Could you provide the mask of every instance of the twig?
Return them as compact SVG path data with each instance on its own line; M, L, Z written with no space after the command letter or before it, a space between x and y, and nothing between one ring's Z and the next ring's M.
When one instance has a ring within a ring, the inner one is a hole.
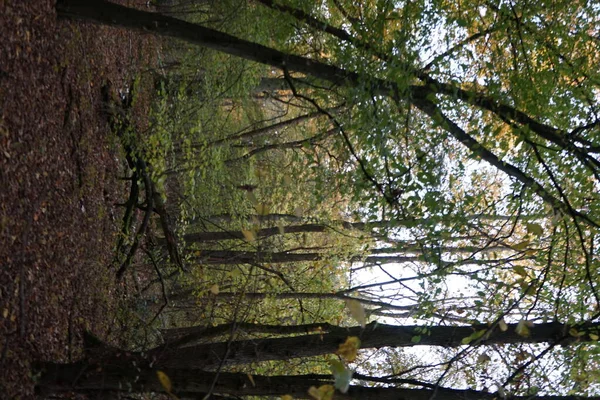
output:
M161 285L163 298L164 302L163 304L152 319L147 325L151 325L162 312L167 305L168 305L169 301L164 281L161 274L160 270L156 262L152 253L146 249L144 250L153 265L156 272Z

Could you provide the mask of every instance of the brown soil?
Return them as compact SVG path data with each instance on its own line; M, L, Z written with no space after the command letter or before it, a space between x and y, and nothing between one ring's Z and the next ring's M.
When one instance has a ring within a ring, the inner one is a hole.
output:
M100 88L109 81L115 90L126 85L154 64L157 46L152 37L124 30L57 19L53 0L0 0L0 163L0 372L0 398L33 398L34 379L30 373L32 363L40 361L67 361L77 357L81 349L81 333L87 329L102 337L109 336L115 314L115 303L121 290L114 278L113 262L115 238L121 226L123 209L114 205L127 199L127 184L118 178L125 173L121 147L117 138L111 133L102 110ZM143 124L152 90L147 82L137 93L134 112L137 121ZM122 4L145 8L145 0L119 0Z

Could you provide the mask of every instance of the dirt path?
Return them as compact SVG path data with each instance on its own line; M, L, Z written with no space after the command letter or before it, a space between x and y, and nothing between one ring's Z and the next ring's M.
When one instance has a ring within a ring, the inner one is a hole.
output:
M115 292L119 290L108 267L112 260L115 237L120 227L122 210L114 206L125 198L126 185L117 179L123 170L119 144L109 130L101 109L100 87L109 80L115 88L121 87L153 61L156 44L150 37L115 29L57 20L52 0L0 0L0 161L0 372L0 398L30 398L33 394L33 380L29 373L31 362L46 360L66 360L76 357L80 350L81 332L88 328L100 335L109 334ZM136 104L138 116L142 119L148 106L143 96ZM122 0L121 3L145 7L145 1Z

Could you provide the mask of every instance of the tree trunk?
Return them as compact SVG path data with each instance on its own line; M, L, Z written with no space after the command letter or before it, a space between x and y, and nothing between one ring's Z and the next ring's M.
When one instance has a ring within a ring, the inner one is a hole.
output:
M354 229L367 232L367 229L403 227L411 227L428 224L442 224L445 222L432 219L410 218L394 220L386 220L366 222L353 222L338 220L325 223L306 223L309 218L288 214L268 214L266 215L256 215L244 216L243 220L255 220L261 223L278 223L303 224L303 226L319 225L323 227L321 230L313 230L310 232L321 232L325 231L329 228L335 228ZM518 219L525 221L531 221L543 219L546 216L538 215L521 215L517 216L507 215L476 214L463 216L461 217L468 221L506 221ZM217 225L230 223L234 221L242 219L233 215L227 214L220 214L192 220L192 224L204 223L208 222ZM284 226L285 230L289 231L289 227Z
M276 253L266 252L237 251L223 250L201 250L200 255L195 258L199 263L208 264L233 265L240 264L273 263L292 263L308 261L316 261L326 259L327 255L319 253L299 253L277 252ZM344 260L348 262L362 262L370 264L384 264L410 262L415 262L423 259L415 256L369 256L365 257L357 256ZM479 260L473 260L469 262L475 262Z
M350 336L358 336L361 341L361 348L402 347L411 347L417 345L456 347L466 345L498 345L524 343L541 343L545 342L567 345L577 342L592 341L589 334L597 332L600 327L600 322L576 328L560 323L537 324L529 328L528 336L516 334L517 324L509 324L506 331L483 324L468 326L398 326L374 323L370 323L363 328L359 326L346 328L326 324L312 324L295 326L291 328L261 325L258 329L269 329L272 333L279 329L283 332L316 332L299 336L205 343L184 347L175 347L169 343L141 353L123 351L99 343L86 354L97 362L106 365L136 365L142 368L147 364L159 369L171 368L199 370L273 360L288 360L293 358L310 357L335 353L340 345ZM232 326L230 332L230 337L237 327ZM191 333L201 336L203 330ZM577 337L571 335L575 329ZM177 339L185 343L184 337ZM204 331L212 329L203 327Z
M335 224L330 225L317 223L308 223L301 225L293 225L278 227L263 228L257 231L255 235L258 238L264 238L277 235L282 233L317 233L329 231L336 228ZM194 243L210 241L218 241L232 239L244 239L244 234L240 231L222 231L218 232L214 231L212 232L204 232L192 233L184 235L184 240L188 243ZM343 223L342 227L348 229L353 229L360 230L364 229L367 224L363 223ZM386 226L391 223L385 222Z
M339 128L335 127L326 131L307 138L294 141L274 143L266 144L260 147L255 148L242 156L232 159L226 161L226 165L231 165L248 160L257 155L268 151L277 150L298 149L303 148L307 145L313 147L316 145L340 132Z
M305 121L318 117L322 115L320 112L312 112L272 124L271 125L259 128L246 132L230 136L210 142L208 145L213 146L220 145L227 142L238 140L249 142L258 137L297 125ZM192 148L200 148L206 146L204 145L193 144Z
M588 334L600 328L600 323L590 324L584 328L575 329L582 335L576 338L569 334L570 327L560 323L537 324L530 328L528 336L516 334L517 324L508 324L508 329L503 331L496 327L491 328L486 324L467 326L398 326L374 323L370 323L365 328L359 327L344 328L323 324L319 333L300 336L269 339L259 339L203 344L175 349L170 349L168 345L153 350L148 353L156 358L156 365L177 368L211 368L220 365L225 357L224 365L233 365L272 360L287 360L293 358L310 357L335 353L339 345L345 341L348 336L358 336L361 341L361 348L406 347L421 345L456 347L468 344L477 345L529 343L540 343L547 342L567 345L576 342L593 341ZM314 323L306 327L301 326L295 329L314 328ZM479 340L474 336L477 332L481 335ZM465 342L468 337L470 341Z
M222 396L282 396L287 394L299 399L309 399L308 389L312 386L318 387L325 384L332 384L330 377L325 375L273 376L250 375L243 373L216 373L179 368L160 370L169 377L172 384L172 393L181 399L189 397L198 399L210 392L218 399ZM47 364L38 384L38 390L52 393L73 391L88 394L107 392L138 393L153 392L164 393L164 389L158 380L156 370L146 366L140 368L129 365L116 365L100 366L78 363L65 365L55 364ZM493 400L501 397L496 393L468 390L457 390L438 387L434 389L411 389L396 387L373 387L351 386L346 394L336 392L334 399L347 400L429 400L433 398L437 400ZM562 396L513 396L510 400L600 400L600 397Z

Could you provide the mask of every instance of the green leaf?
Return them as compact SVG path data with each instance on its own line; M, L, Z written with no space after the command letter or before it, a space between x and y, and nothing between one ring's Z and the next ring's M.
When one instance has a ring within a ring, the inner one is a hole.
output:
M514 250L521 251L526 250L530 243L530 241L529 240L525 240L512 246Z
M342 393L347 393L354 371L349 369L341 362L337 360L332 360L334 361L330 361L331 370L334 378L334 387Z
M515 265L513 267L513 271L519 275L525 277L529 276L528 275L524 267L523 266Z
M486 329L482 329L484 330L479 330L474 332L470 335L469 336L462 339L461 342L463 345L467 345L474 341L479 339L485 335L487 331Z
M528 232L536 236L541 236L543 233L543 228L540 224L534 223L528 223L526 226Z

